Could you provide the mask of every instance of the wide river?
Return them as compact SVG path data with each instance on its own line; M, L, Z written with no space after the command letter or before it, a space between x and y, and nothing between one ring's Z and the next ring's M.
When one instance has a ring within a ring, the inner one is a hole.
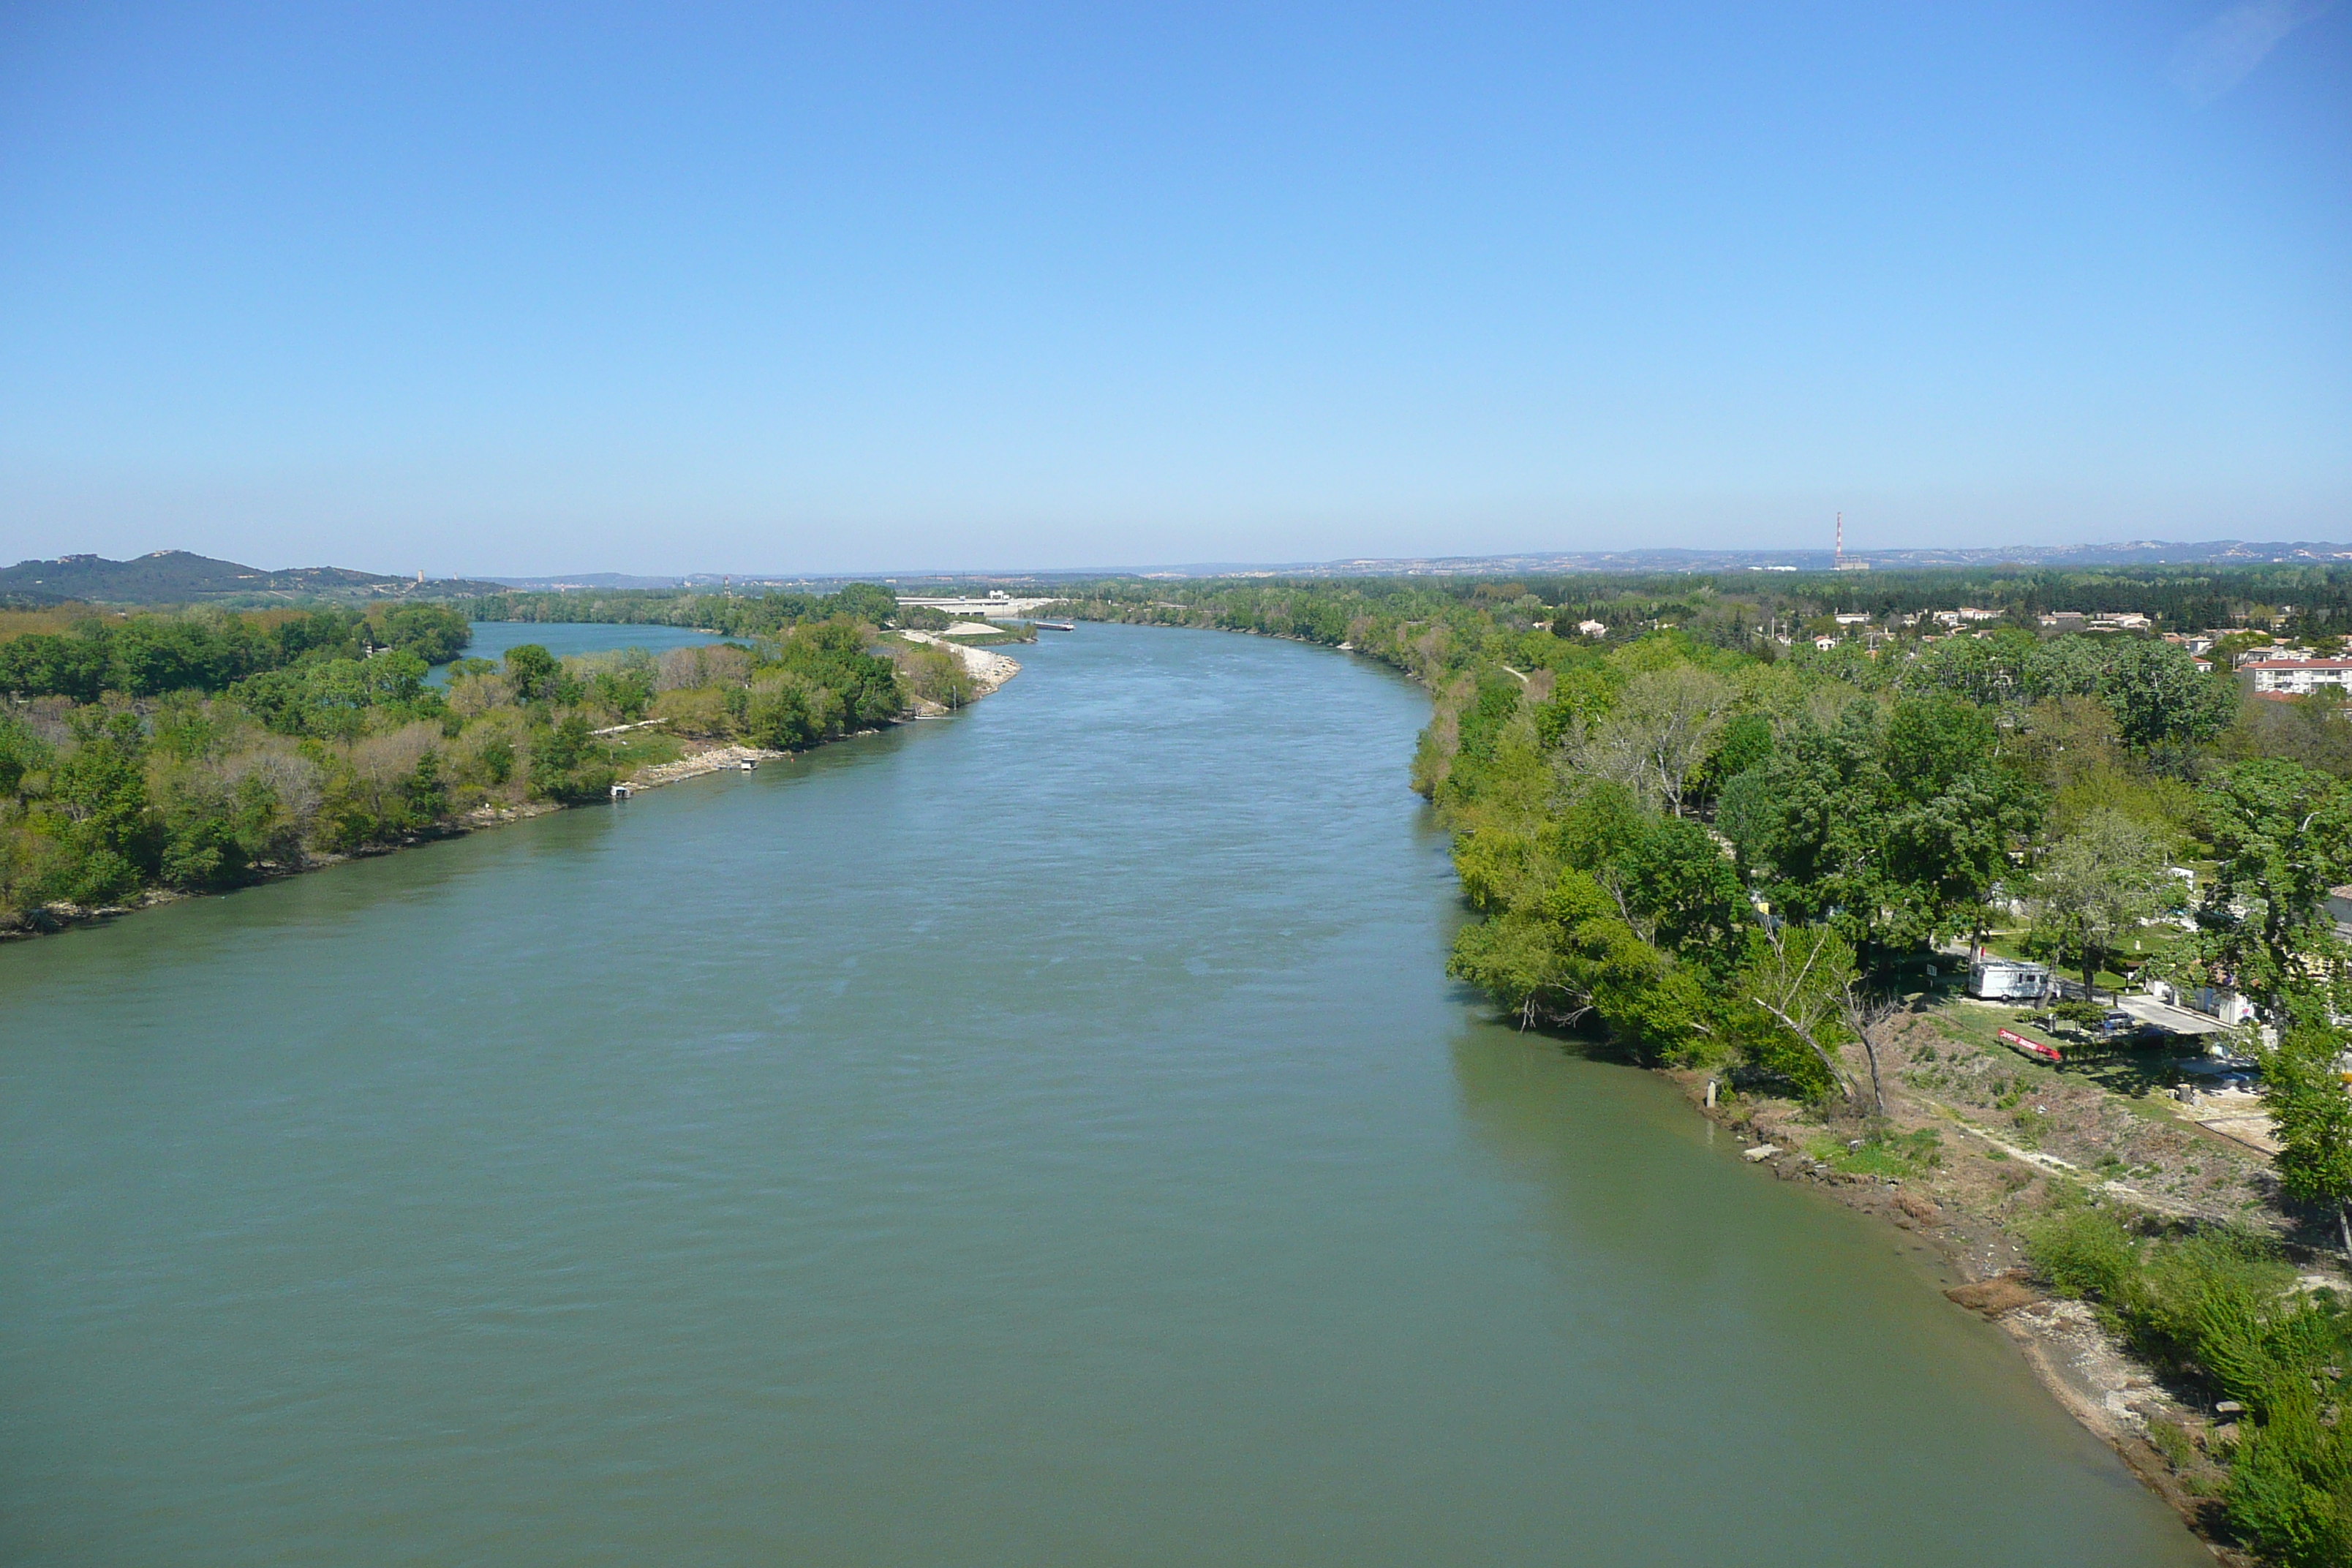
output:
M1093 626L1014 651L1026 672L971 710L774 764L0 950L0 1556L11 1564L1307 1564L2171 1565L2211 1561L2111 1457L2042 1395L1995 1331L1946 1303L1893 1233L1750 1169L1661 1082L1496 1026L1441 971L1458 908L1442 837L1403 781L1423 695L1350 656L1246 637Z

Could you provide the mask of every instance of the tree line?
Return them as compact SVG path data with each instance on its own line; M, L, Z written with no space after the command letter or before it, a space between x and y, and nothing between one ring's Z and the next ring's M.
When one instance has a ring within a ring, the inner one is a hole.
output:
M215 693L258 674L334 660L358 662L381 650L411 654L425 665L446 662L467 644L469 635L465 616L446 605L414 605L386 610L234 613L215 610L135 615L115 623L92 616L65 633L28 633L0 644L0 691L16 698L61 697L89 704L110 691L133 698L154 698L183 691Z
M627 590L518 592L458 601L455 606L470 619L482 621L656 625L692 627L732 637L769 637L794 626L843 619L880 626L893 624L898 613L896 594L885 585L852 582L824 595L778 590L744 593L675 590Z
M1068 595L1093 615L1183 624L1193 615L1336 643L1307 625L1363 615L1444 619L1454 607L1475 609L1507 630L1548 621L1566 637L1583 620L1602 621L1617 641L1669 623L1700 642L1764 654L1766 628L1826 630L1822 617L1859 612L1879 619L1969 606L1995 611L2001 624L2032 632L2040 616L2062 610L2147 614L2158 631L2192 632L2250 625L2287 638L2341 637L2352 630L2352 564L2054 568L2019 565L1833 573L1722 572L1538 574L1505 581L1467 576L1375 579L1141 581L1127 579L1034 584L1035 591ZM1914 635L1938 630L1931 625L1908 629Z
M953 708L971 695L960 665L938 649L881 640L874 625L842 615L794 623L772 636L693 648L559 658L534 643L510 648L502 660L457 658L445 689L429 685L427 658L462 649L467 623L437 606L408 606L366 617L341 611L236 616L203 611L18 637L0 648L0 926L40 921L45 905L119 905L149 890L229 889L329 857L404 843L446 831L481 811L602 798L623 769L670 758L695 740L734 741L772 750L797 750L896 721L919 699ZM649 719L661 726L608 736L595 732Z

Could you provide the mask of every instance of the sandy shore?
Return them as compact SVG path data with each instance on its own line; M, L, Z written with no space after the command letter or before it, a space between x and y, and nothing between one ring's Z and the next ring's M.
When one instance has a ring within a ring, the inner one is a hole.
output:
M908 641L943 647L960 661L976 687L976 695L983 696L993 692L1020 672L1022 666L1015 659L983 647L969 647L950 641L939 635L919 630L905 630L897 634Z
M697 752L670 763L647 765L622 781L634 789L648 788L718 772L742 769L747 763L755 766L760 763L787 757L789 752L740 745L727 745Z

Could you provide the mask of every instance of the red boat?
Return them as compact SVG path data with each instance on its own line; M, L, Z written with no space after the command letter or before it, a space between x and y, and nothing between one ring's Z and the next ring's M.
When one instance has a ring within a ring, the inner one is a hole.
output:
M2033 1059L2053 1064L2060 1062L2062 1058L2059 1047L2029 1038L2006 1028L1997 1030L1997 1037L2000 1041Z

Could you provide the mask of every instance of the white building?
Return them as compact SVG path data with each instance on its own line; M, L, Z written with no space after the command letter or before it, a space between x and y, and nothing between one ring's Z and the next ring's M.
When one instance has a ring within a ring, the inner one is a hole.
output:
M1592 637L1604 637L1608 629L1606 624L1591 619L1587 619L1578 623L1577 629L1580 635Z
M2256 1012L2251 1000L2232 989L2210 985L2182 988L2162 980L2149 981L2147 993L2162 1003L2209 1016L2230 1026L2250 1022Z
M2352 660L2267 658L2252 661L2239 668L2252 674L2254 689L2257 693L2282 692L2305 696L2324 687L2352 688Z

